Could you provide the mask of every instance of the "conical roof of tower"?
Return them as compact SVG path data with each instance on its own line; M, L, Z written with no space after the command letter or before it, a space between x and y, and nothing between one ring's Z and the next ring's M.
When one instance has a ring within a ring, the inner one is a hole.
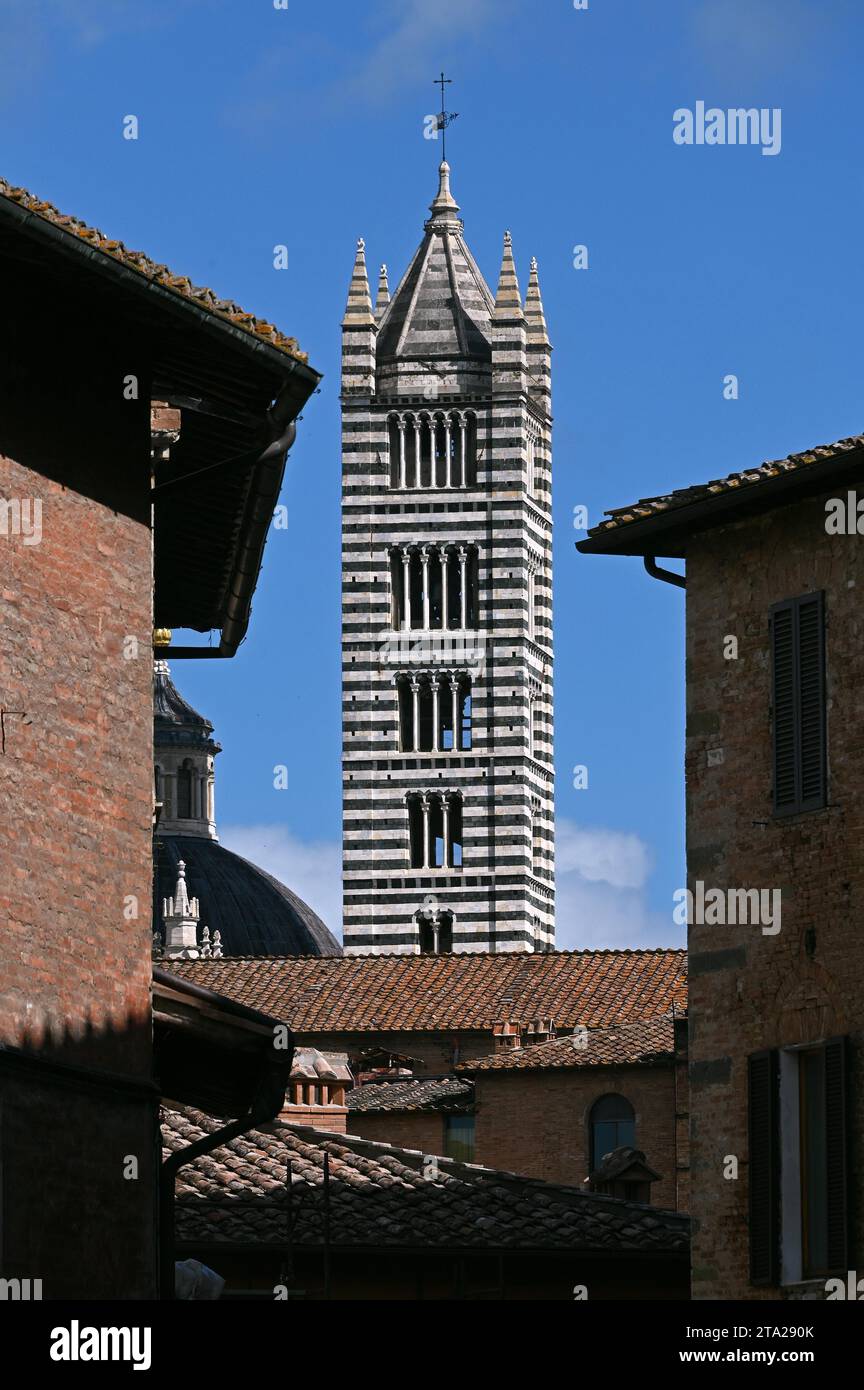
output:
M463 237L463 225L449 187L449 166L444 161L439 168L439 189L430 209L432 216L426 221L424 238L381 319L376 350L378 360L391 358L408 359L434 359L469 358L491 361L491 321L494 299Z
M154 743L155 747L183 744L195 744L199 746L208 742L213 731L212 723L192 707L179 693L171 678L167 661L159 660L154 663Z

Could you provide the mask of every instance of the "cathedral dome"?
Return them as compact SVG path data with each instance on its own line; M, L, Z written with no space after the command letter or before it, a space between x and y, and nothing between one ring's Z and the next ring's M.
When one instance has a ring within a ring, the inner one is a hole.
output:
M319 916L298 896L272 876L218 842L215 819L214 760L221 747L212 740L213 725L186 702L174 686L166 661L158 660L154 667L154 749L156 797L158 816L155 836L153 927L165 956L211 953L211 938L219 947L213 953L231 956L342 955L341 947Z
M341 947L317 914L285 885L255 865L211 839L159 834L157 829L155 861L155 922L159 926L161 904L175 893L180 863L184 864L188 891L200 902L200 924L208 926L211 935L219 932L224 956L283 956L290 955L341 956Z

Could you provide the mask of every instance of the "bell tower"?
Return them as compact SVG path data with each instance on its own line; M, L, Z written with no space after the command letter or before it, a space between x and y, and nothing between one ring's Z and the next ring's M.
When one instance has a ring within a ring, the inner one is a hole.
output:
M521 297L509 232L505 234L497 294L492 295L466 243L445 160L422 242L391 299L383 266L373 309L363 241L358 242L343 325L342 422L343 885L345 954L545 951L554 946L554 837L550 348L535 261L531 262L525 301Z

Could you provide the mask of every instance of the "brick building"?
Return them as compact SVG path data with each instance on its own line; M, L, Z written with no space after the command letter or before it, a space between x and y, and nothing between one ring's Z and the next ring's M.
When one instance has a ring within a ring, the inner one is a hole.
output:
M475 1112L474 1158L479 1162L559 1183L581 1184L600 1168L604 1154L623 1146L637 1147L660 1177L651 1187L650 1202L665 1208L687 1210L688 1189L686 1020L669 1017L583 1031L524 1047L503 1047L490 1056L458 1065L456 1075L473 1080Z
M612 512L578 547L588 553L643 555L650 574L684 583L656 566L656 555L686 558L687 660L686 792L689 905L691 1148L694 1298L825 1298L826 1278L864 1267L864 1067L864 950L858 936L864 893L862 758L864 658L859 590L864 579L856 487L864 476L864 437L858 436Z
M686 1010L685 952L654 950L416 957L400 956L179 961L172 963L180 976L287 1020L300 1046L347 1054L355 1080L365 1083L345 1096L347 1115L335 1121L326 1101L308 1119L316 1126L350 1133L569 1184L584 1182L591 1172L593 1155L626 1143L637 1145L660 1175L651 1201L686 1210L687 1185ZM673 1036L672 1010L679 1015L678 1039ZM553 1027L560 1036L545 1043Z
M451 1078L378 1081L358 1086L346 1094L348 1132L572 1186L585 1183L599 1168L604 1154L623 1146L638 1147L658 1176L651 1186L650 1201L662 1207L686 1211L688 1195L688 1111L686 1018L667 1017L618 1026L586 1030L525 1045L516 1025L501 1025L495 1053L457 1065Z
M515 953L412 956L242 958L172 962L172 968L184 978L284 1019L293 1029L298 1045L346 1053L355 1077L362 1073L362 1054L372 1048L408 1058L414 1077L448 1075L458 1063L487 1056L495 1046L496 1026L512 1019L527 1038L550 1019L559 1033L653 1018L686 1008L686 958L683 949L559 952L524 955Z
M154 624L219 632L218 655L232 656L247 629L252 595L297 413L318 382L293 339L25 192L0 180L0 271L5 322L0 355L0 623L0 916L1 1273L5 1278L42 1280L42 1297L153 1297L156 1287L159 1078L153 1075L151 1006L152 646ZM152 401L164 407L151 454ZM137 1162L137 1181L124 1176L130 1157Z

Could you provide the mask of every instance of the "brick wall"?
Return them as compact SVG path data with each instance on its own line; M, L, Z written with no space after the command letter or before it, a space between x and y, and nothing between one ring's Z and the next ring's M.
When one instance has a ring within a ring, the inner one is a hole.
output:
M379 1047L418 1059L424 1065L415 1069L418 1077L451 1074L455 1061L465 1061L489 1055L496 1049L491 1028L487 1030L477 1030L429 1032L392 1031L296 1033L296 1046L313 1046L323 1051L342 1051L348 1053L352 1068L356 1075L356 1060L361 1050Z
M149 1009L152 776L151 550L149 527L0 456L0 497L42 499L42 539L29 546L21 536L0 536L3 575L0 579L0 702L6 710L26 710L29 722L7 714L0 792L0 910L5 931L0 936L0 1025L3 1043L19 1044L25 1039L119 1071L148 1072L150 1051L138 1026ZM124 659L124 644L130 635L139 642L138 659Z
M42 1278L44 1298L153 1297L155 1272L155 1103L150 1084L151 1027L149 1010L152 780L151 550L146 419L130 409L128 429L100 433L97 409L66 417L66 450L46 437L47 478L38 465L32 436L65 416L56 400L47 410L43 399L34 413L27 467L0 452L0 498L41 500L41 540L26 545L24 535L0 534L0 706L27 715L5 714L5 750L0 755L0 1042L30 1050L31 1062L15 1063L7 1054L0 1079L4 1222L0 1263L6 1276ZM27 436L25 413L3 408L1 430ZM76 485L58 481L63 457ZM129 656L128 637L139 642L137 660Z
M425 1154L444 1155L445 1118L441 1112L380 1112L374 1114L348 1111L347 1133L405 1148L419 1150Z
M580 1185L589 1173L589 1114L594 1101L612 1092L625 1096L636 1110L636 1147L644 1150L648 1164L662 1176L652 1188L653 1205L671 1208L676 1206L675 1108L673 1067L656 1067L594 1068L542 1071L478 1072L476 1076L476 1163L561 1183Z
M747 1055L757 1050L849 1034L853 1046L851 1171L859 1223L849 1267L861 1269L864 1259L861 1141L864 1095L860 1067L855 1064L864 1026L864 954L859 939L864 898L864 802L861 790L864 742L860 692L864 678L861 539L825 535L825 496L778 509L768 516L718 529L692 542L687 561L687 828L689 880L720 888L780 888L783 920L779 935L763 935L759 926L692 926L690 933L690 1024L693 1251L694 1298L778 1298L780 1290L750 1287L748 1265ZM774 602L819 590L825 591L829 808L777 820L772 815L769 610ZM740 1160L737 1181L722 1176L726 1155ZM738 660L723 659L725 636L738 638Z

